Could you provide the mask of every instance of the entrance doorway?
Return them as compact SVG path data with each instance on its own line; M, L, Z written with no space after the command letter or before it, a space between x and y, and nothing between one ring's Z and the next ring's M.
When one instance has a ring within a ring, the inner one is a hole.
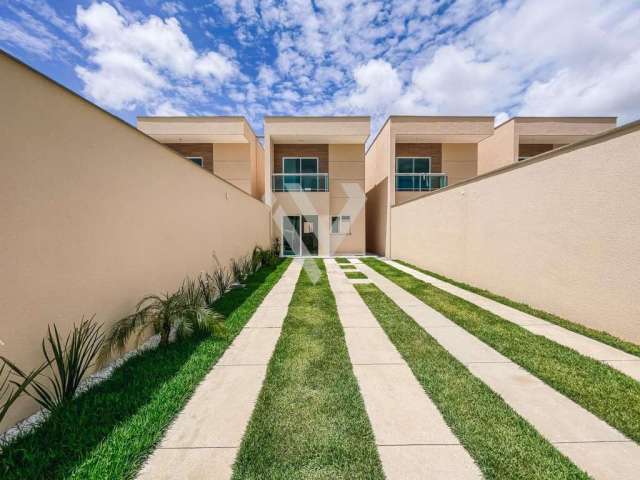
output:
M318 239L318 215L295 215L293 216L284 216L282 220L282 246L282 252L283 256L311 256L318 255L319 242Z

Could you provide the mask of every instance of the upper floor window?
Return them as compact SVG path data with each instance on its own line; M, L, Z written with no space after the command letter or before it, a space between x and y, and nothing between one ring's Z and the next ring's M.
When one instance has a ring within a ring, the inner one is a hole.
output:
M396 190L401 191L418 191L423 190L421 183L425 183L426 177L418 175L431 173L431 157L398 157L396 160Z
M201 167L204 167L203 157L189 156L185 158L191 161Z
M318 164L319 162L317 157L284 157L282 165L283 173L287 173L318 174Z

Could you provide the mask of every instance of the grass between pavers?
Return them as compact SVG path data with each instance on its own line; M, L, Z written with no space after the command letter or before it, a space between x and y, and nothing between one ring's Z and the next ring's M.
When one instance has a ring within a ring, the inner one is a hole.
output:
M591 338L635 356L640 357L640 345L618 338L606 332L590 328L570 321L553 314L532 307L526 304L518 302L483 289L461 282L451 279L443 275L426 270L400 260L395 260L399 263L406 266L471 292L478 294L495 301L523 312L545 320L572 331Z
M356 266L352 264L348 263L350 264L339 264L338 266L343 270L356 270Z
M376 286L372 284L360 284L355 287L430 398L435 404L452 430L476 462L487 479L586 479L589 477L566 458L515 412L496 394L456 359Z
M247 280L245 288L231 291L217 301L214 308L226 316L227 335L225 339L215 339L209 336L200 336L171 344L164 348L145 352L131 359L115 371L111 377L54 413L40 428L11 444L0 453L0 476L3 480L16 479L118 479L133 478L145 459L153 450L174 418L182 409L198 385L251 317L266 295L282 276L291 260L286 260L274 267L265 267Z
M342 257L338 257L334 259L339 264L351 264L351 262L346 258Z
M640 443L640 383L599 361L582 355L547 338L530 332L521 327L456 296L435 287L376 259L364 259L366 264L398 285L543 381L635 441Z
M269 364L266 378L234 466L234 480L255 479L384 479L371 427L350 361L333 294L330 288L323 263L318 260L307 260L304 265L313 269L302 269L273 357ZM320 277L318 283L313 283L315 266Z
M359 271L351 272L347 271L345 272L344 272L347 278L352 279L366 279L367 277L365 274Z

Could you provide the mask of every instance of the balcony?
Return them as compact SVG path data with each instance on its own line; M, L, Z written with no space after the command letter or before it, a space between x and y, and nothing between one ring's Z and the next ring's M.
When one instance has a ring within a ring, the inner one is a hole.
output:
M272 175L272 192L329 192L329 186L328 173L303 173L293 174L277 173Z
M414 192L431 191L446 187L448 184L448 177L446 173L396 173L396 191Z

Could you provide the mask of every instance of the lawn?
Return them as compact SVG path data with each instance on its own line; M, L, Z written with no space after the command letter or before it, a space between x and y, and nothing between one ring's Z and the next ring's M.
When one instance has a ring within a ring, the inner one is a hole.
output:
M352 272L348 271L346 271L345 274L347 278L352 279L366 279L367 277L365 274L359 271Z
M409 366L427 394L438 408L449 426L474 459L487 479L584 479L589 478L559 452L530 425L516 413L496 394L456 359L376 286L372 284L360 284L355 287L386 333Z
M321 260L306 260L306 266L316 264L322 276L314 284L304 268L301 273L273 356L269 364L266 378L235 463L233 479L360 479L375 480L384 478L372 431L351 365L344 338L344 333L337 313L335 300L329 285L324 265Z
M640 383L599 361L582 355L573 350L558 344L542 336L536 335L469 302L435 287L376 259L369 258L362 261L398 285L537 377L635 441L640 441Z
M403 261L396 261L401 264L471 292L475 293L531 315L545 320L567 329L596 340L633 355L640 357L640 346L616 337L606 332L593 329L567 320L550 313L531 307L526 304L517 302L483 289L461 282L459 282L439 274L426 270L420 268Z
M133 478L146 457L150 454L175 416L184 406L201 380L210 370L253 314L264 298L283 274L290 262L286 260L273 267L265 267L246 280L246 288L232 290L216 302L215 309L226 316L227 335L224 339L201 336L174 343L165 348L148 351L129 360L107 380L58 410L38 429L5 448L0 457L0 476L3 480L16 479L82 479Z
M341 257L337 257L339 258L335 258L335 261L339 264L351 264L351 263L347 258Z

